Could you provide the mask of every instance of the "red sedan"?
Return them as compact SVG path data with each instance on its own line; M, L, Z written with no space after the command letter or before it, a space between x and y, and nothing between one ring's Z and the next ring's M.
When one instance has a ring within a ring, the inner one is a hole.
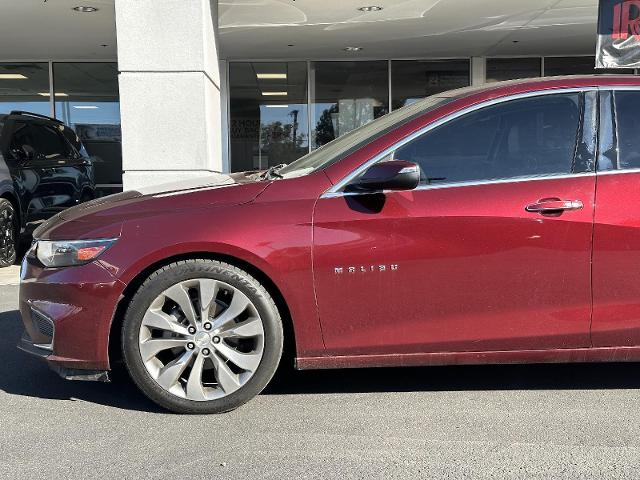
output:
M36 240L23 261L20 308L26 331L19 346L42 357L65 378L106 380L114 363L122 360L136 384L150 399L173 411L189 413L226 412L246 402L267 386L288 347L298 369L377 366L528 362L638 361L640 352L640 79L632 76L586 76L516 81L438 94L387 115L340 138L289 165L207 179L196 185L174 185L163 192L127 192L68 209L36 230Z

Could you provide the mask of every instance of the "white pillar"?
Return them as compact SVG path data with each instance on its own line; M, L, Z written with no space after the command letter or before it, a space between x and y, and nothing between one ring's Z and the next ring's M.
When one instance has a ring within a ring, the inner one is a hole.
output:
M486 57L471 57L471 85L481 85L486 83Z
M221 128L221 115L220 72L217 47L217 0L116 0L116 14L123 151L123 182L125 190L205 175L212 171L223 171Z

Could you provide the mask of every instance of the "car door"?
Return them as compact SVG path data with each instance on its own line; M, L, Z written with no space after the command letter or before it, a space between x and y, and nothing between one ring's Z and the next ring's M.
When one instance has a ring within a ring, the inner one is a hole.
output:
M68 175L69 162L73 161L71 148L62 135L56 124L49 122L29 120L16 120L12 140L12 152L24 152L27 147L31 152L30 157L20 159L17 165L24 189L24 195L27 200L27 219L29 223L37 223L74 204L78 195L76 183L72 175Z
M597 206L595 210L593 264L593 303L592 344L597 347L640 345L640 141L640 120L637 115L640 108L640 90L632 89L604 90L600 94L600 142L597 179Z
M390 157L419 163L422 173L421 185L413 191L360 194L353 192L329 193L318 200L314 214L313 253L317 300L325 344L329 354L384 354L430 352L540 349L588 347L591 312L590 257L594 199L595 92L569 92L500 101L459 115L400 144L372 161Z

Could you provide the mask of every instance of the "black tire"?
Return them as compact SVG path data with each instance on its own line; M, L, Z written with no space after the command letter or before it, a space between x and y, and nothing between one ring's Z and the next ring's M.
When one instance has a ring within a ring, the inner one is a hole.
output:
M17 217L12 203L8 199L0 198L0 267L6 267L15 264L17 256Z
M265 288L254 278L246 272L232 265L218 261L203 259L193 259L172 263L152 273L141 286L132 299L125 314L122 330L122 348L125 365L133 381L147 397L160 406L176 413L189 414L199 414L222 413L235 409L247 402L260 393L270 381L279 365L283 348L283 329L279 312L273 300ZM239 389L219 399L204 401L196 401L183 398L168 392L157 383L148 372L142 360L138 341L142 320L145 313L155 298L168 288L180 282L196 278L210 278L224 282L239 290L249 298L259 312L264 327L264 349L262 358L258 367L251 378Z

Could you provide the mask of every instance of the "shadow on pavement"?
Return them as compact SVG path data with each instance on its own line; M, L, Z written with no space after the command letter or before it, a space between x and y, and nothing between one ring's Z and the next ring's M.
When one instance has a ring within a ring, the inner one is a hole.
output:
M600 364L500 365L386 368L304 371L295 371L291 368L282 368L263 394L267 395L434 391L515 390L640 389L639 365L634 363ZM0 331L4 332L0 339L0 390L13 395L63 400L80 400L124 409L157 412L165 412L146 399L122 371L116 378L116 382L108 384L91 382L67 381L60 378L41 361L17 350L16 345L22 332L18 311L0 312Z
M140 393L124 372L116 377L116 383L107 383L72 381L67 381L59 377L56 373L49 369L45 362L18 350L16 346L23 331L23 327L17 310L0 312L0 331L4 332L0 338L0 390L9 394L58 400L85 401L125 409L147 411L162 411Z

